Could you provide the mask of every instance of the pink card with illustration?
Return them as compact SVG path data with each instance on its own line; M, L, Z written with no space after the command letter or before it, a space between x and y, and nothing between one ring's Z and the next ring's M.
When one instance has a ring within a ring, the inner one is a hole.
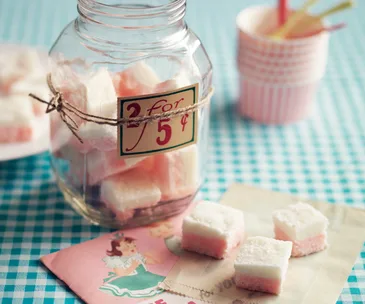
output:
M87 303L94 304L106 303L110 304L119 303L131 304L140 302L144 299L158 295L163 291L158 288L158 284L162 282L178 259L181 252L180 245L181 226L183 217L192 208L188 208L188 210L179 216L143 227L115 232L100 237L62 250L40 258L44 265L71 288L75 293Z

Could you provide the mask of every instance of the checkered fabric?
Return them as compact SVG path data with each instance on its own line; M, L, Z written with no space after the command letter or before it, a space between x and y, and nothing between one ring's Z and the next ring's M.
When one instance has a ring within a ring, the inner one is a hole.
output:
M319 93L314 115L307 121L287 127L264 126L247 121L237 116L234 106L238 91L238 77L235 66L235 17L239 11L254 1L245 0L189 0L187 21L202 39L214 64L216 93L213 102L211 120L211 148L206 182L201 194L205 199L217 200L232 182L241 182L279 191L288 192L301 196L359 207L365 207L365 61L365 34L364 1L358 1L357 8L351 12L339 14L330 20L334 23L346 20L348 28L332 36L328 70ZM82 303L65 285L41 266L38 260L41 256L101 235L110 230L92 226L74 212L65 203L55 184L49 164L48 152L31 157L0 163L0 295L1 303ZM0 0L0 42L9 41L49 47L65 24L76 16L76 0L51 1L47 0ZM337 303L365 303L365 247L360 254ZM331 5L335 1L321 1L319 8ZM293 0L293 6L302 2ZM265 2L256 0L257 5Z

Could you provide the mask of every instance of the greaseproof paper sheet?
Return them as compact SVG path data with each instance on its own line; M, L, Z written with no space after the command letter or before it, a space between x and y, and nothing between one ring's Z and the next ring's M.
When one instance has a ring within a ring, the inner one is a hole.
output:
M152 298L138 303L139 304L204 304L204 302L185 297L179 295L173 294L166 292Z

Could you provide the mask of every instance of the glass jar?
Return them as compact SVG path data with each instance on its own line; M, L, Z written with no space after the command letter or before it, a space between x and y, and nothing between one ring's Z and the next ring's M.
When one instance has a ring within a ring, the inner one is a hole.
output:
M52 165L59 186L66 200L76 211L95 224L117 228L143 225L175 215L185 210L194 198L203 181L207 154L209 122L209 103L185 112L179 115L157 119L143 123L130 122L121 126L94 123L75 114L75 109L86 112L89 120L98 120L95 116L114 120L120 117L119 99L138 98L139 107L144 107L143 100L152 102L148 96L164 96L171 92L180 92L182 88L196 88L196 102L209 101L212 88L212 65L199 39L187 26L184 19L187 0L78 0L79 16L64 29L50 51L51 63L51 81L57 92L61 93L65 105L72 106L62 111L58 110L51 113L51 127ZM148 128L151 135L144 135L143 140L164 145L168 136L179 142L185 123L192 121L194 115L195 141L158 150L148 153L121 155L120 140L120 132L131 131L123 128L135 128L136 133L129 135L129 139L138 141L138 136L142 137L143 127ZM139 113L135 105L129 105L130 118L156 115L166 110L169 115L169 107L156 106L160 112ZM181 124L177 133L171 124L174 120Z

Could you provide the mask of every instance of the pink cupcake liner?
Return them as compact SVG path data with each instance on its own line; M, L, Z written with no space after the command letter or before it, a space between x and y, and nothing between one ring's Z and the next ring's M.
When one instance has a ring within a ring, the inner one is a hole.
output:
M296 40L273 41L267 38L257 37L251 37L241 31L240 31L238 35L238 43L239 49L243 50L247 52L275 59L285 58L290 57L288 58L306 57L309 55L315 54L318 51L328 46L329 37L328 33L324 32L320 34L316 35L316 39L314 40L310 38L302 38L304 39L308 39L308 44L304 45L296 45ZM261 39L265 39L265 43L262 42Z
M292 70L266 67L254 65L254 64L247 63L238 67L241 74L250 79L254 79L258 81L270 83L285 84L289 84L315 81L322 78L325 72L325 65L313 65L304 69L297 69L293 68Z
M238 38L237 63L241 78L240 88L241 92L238 105L239 113L256 121L267 124L289 124L306 118L309 114L314 102L318 85L325 72L328 54L328 47L329 35L325 32L305 38L278 41L265 37L277 27L277 10L274 8L257 6L243 10L237 17ZM296 34L306 31L311 31L323 27L324 23L307 14L304 18L311 22L306 25L301 24L296 30Z
M261 6L253 6L241 11L236 20L238 31L238 38L239 44L254 52L258 53L265 56L276 57L280 57L290 55L296 56L302 54L306 54L309 52L315 52L327 45L329 36L328 33L323 32L317 35L299 39L276 41L267 38L264 36L269 34L276 28L278 23L277 17L277 12L276 8ZM306 15L305 18L309 22L303 26L298 27L295 34L299 34L302 32L314 31L324 26L323 22L310 15Z
M238 109L239 113L244 116L265 124L286 124L293 123L306 118L310 113L314 102L319 81L302 84L294 84L285 86L281 85L273 85L265 83L256 82L241 76L240 97L239 96Z
M276 83L301 82L310 82L316 80L324 75L328 54L328 41L329 35L325 33L302 39L277 41L261 36L259 36L271 31L270 28L274 28L276 24L277 14L275 9L266 7L251 7L241 12L237 18L237 26L239 31L238 40L237 62L239 70L247 77ZM322 26L322 23L317 22L317 26ZM252 19L254 15L257 19ZM307 18L313 18L308 15Z
M313 71L316 73L320 70L325 69L328 55L328 45L329 37L328 33L324 33L301 39L276 41L262 35L264 35L271 32L276 26L277 22L277 11L273 8L257 6L249 8L242 11L237 17L238 39L237 61L240 68L245 68L247 64L249 68L258 67L258 70L264 69L264 73L268 72L273 73L279 68L279 74L285 71L296 72ZM309 27L315 28L323 26L322 22L311 22ZM314 75L310 78L306 79L308 82L319 76ZM304 18L314 18L308 15ZM298 81L305 81L303 79Z
M239 63L250 62L255 64L260 65L268 66L273 68L277 67L284 68L300 67L304 68L309 65L316 63L323 60L327 58L328 47L324 47L321 49L314 52L307 53L302 56L296 56L292 54L287 56L280 57L270 57L269 55L261 54L257 52L252 52L246 49L245 46L239 47L237 53L237 62Z

